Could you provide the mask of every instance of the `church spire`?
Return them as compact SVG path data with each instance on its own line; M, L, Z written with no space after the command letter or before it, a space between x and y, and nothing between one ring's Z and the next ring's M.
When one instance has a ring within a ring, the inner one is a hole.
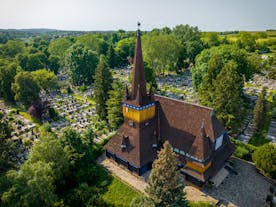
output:
M137 99L137 95L139 95L139 100L141 100L145 99L147 95L146 90L146 83L144 71L144 67L142 53L141 39L140 28L140 22L138 22L138 27L137 34L135 51L134 62L133 74L132 85L132 91L131 98L133 99ZM140 87L137 86L139 85ZM138 91L139 89L139 93Z

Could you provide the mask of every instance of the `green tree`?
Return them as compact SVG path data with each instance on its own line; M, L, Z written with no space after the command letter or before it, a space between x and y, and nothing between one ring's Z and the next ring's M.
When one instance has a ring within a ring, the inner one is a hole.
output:
M65 62L68 70L69 75L73 84L76 85L91 84L93 81L93 76L95 72L95 69L97 65L98 61L97 55L89 50L83 46L78 44L75 44L68 49L68 53L67 53Z
M27 56L27 59L26 68L22 67L23 69L28 71L32 71L40 69L45 68L47 63L47 58L43 53L39 52L38 53L30 54Z
M131 38L126 38L119 41L116 46L115 49L116 54L118 58L118 62L121 66L129 64L128 63L128 61L130 57L134 57L135 42L135 38L133 37L129 37Z
M143 52L145 61L148 63L149 67L150 67L154 70L157 75L163 74L168 71L175 71L177 68L177 64L176 64L179 57L181 48L181 44L180 42L175 36L171 35L160 35L156 36L150 35L147 35L143 36Z
M31 104L31 103L39 100L39 94L40 90L38 85L32 76L29 72L18 72L15 77L15 81L12 85L12 89L15 94L15 100L20 101L25 107L29 107Z
M107 104L108 96L108 92L111 88L112 81L112 77L109 66L108 65L106 61L104 56L101 56L100 61L96 69L95 75L94 80L95 78L95 84L94 93L96 105L96 112L98 115L100 119L105 120L107 115L106 102Z
M107 55L106 54L107 63L108 63L110 68L115 68L113 67L117 66L117 60L114 48L113 47L112 43L111 42L108 48Z
M178 25L173 29L173 33L177 38L181 42L182 48L180 55L180 57L178 61L183 62L183 60L187 60L190 62L194 62L195 57L201 52L203 48L203 44L201 40L201 34L198 28L187 25L188 24L184 25L180 24L182 25Z
M266 88L263 88L259 96L253 111L253 124L256 131L256 132L260 132L262 129L264 125L265 117L265 104Z
M241 98L243 86L243 80L237 72L237 65L234 61L230 61L225 64L221 71L214 82L214 89L213 96L211 96L211 102L209 103L214 109L218 115L218 118L221 119L227 128L233 131L237 129L241 120L243 101L242 96ZM201 92L201 96L203 96L204 92Z
M144 67L146 79L146 83L147 83L156 89L157 87L156 76L154 72L153 68L151 68L147 62L144 62Z
M25 49L24 44L22 41L13 40L9 40L6 44L0 45L0 56L4 58L8 58L10 59L15 58L16 55L24 52Z
M257 148L257 149L253 154L253 160L257 167L264 171L264 172L270 176L274 179L276 179L276 148L275 144L269 143Z
M236 43L237 43L237 44L240 48L244 48L245 49L249 52L254 52L256 47L256 41L254 36L248 32L239 32L238 37L239 37Z
M45 69L42 69L38 70L31 72L31 76L32 75L34 79L37 83L39 85L40 89L44 90L57 89L58 87L58 81L56 75L52 72Z
M217 32L206 32L204 33L203 34L203 38L202 38L205 45L209 48L214 47L212 46L217 46L221 43L220 42L219 36Z
M104 55L106 55L108 47L108 45L105 40L98 35L96 34L87 34L77 37L77 39L76 43L83 45L90 50L95 52L99 56L103 54Z
M124 88L122 83L120 82L114 82L112 85L112 90L111 90L108 92L109 96L109 98L106 103L107 107L107 118L111 129L117 129L123 122L122 103L124 91L123 88Z
M155 207L155 206L152 200L145 196L140 196L142 197L137 197L132 200L130 206L131 207Z
M41 129L40 127L40 141L35 144L32 149L31 149L29 158L27 162L25 163L36 163L40 161L44 162L45 163L49 163L51 166L51 170L53 174L52 177L56 180L62 180L64 175L68 174L69 162L69 161L68 157L66 153L63 149L63 147L58 139L56 139L56 138L52 132L47 131L47 126L46 128L42 127Z
M162 207L166 207L175 206L183 207L187 205L185 198L184 189L184 182L181 177L181 174L178 172L177 167L178 163L176 155L175 155L171 146L167 140L163 146L163 147L158 154L158 158L154 161L152 170L150 176L148 185L146 191L150 199L158 206Z
M8 121L0 111L0 175L10 169L16 167L16 158L18 150L17 149L14 142L13 141L9 139L11 135L11 128L8 122ZM0 196L1 194L1 189L0 191Z
M66 65L65 64L65 62L64 62L67 50L74 44L74 39L73 39L70 37L67 37L63 38L59 38L54 40L50 42L48 50L50 54L50 56L55 56L59 58L59 64L62 66Z
M242 77L245 77L246 80L249 80L252 76L255 71L255 67L250 60L246 51L239 48L233 45L221 45L217 47L211 47L213 48L203 50L197 57L195 61L195 66L191 69L192 74L193 82L195 89L198 90L203 81L204 77L209 74L208 73L208 68L210 63L211 64L212 63L211 59L213 59L213 56L216 56L216 59L220 59L223 63L219 65L220 67L212 70L214 73L214 71L218 74L221 70L222 68L227 62L232 60L236 62L237 66L237 70L238 74Z
M60 67L59 61L60 61L58 57L53 55L51 55L48 59L48 65L49 69L55 73L56 74L57 74Z
M94 186L90 186L86 183L81 183L79 186L73 189L72 190L67 196L66 198L66 202L71 206L86 207L106 207L107 205L102 199L98 189Z
M5 64L2 66L0 62L0 96L4 98L4 100L12 102L14 101L14 93L11 88L13 82L16 74L17 66L16 64Z
M7 173L6 178L9 183L8 187L2 195L1 200L4 207L22 207L39 206L52 207L57 200L57 197L54 193L55 189L53 183L54 181L52 173L51 164L39 161L31 164L23 164L20 169L20 171L16 171L12 170Z

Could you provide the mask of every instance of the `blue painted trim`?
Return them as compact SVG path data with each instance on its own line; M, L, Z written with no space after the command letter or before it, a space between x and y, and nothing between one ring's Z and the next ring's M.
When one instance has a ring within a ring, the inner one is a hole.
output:
M135 110L139 110L137 111L143 110L149 108L153 106L155 106L155 102L142 106L135 106L125 103L121 104L124 106Z

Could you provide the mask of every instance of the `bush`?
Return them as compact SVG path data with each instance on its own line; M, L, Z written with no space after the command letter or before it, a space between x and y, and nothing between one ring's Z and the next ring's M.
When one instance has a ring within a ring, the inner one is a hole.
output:
M137 197L133 199L130 205L130 207L153 207L155 206L153 202L147 197L145 196L141 196L143 197Z
M49 111L49 115L51 119L56 120L57 119L59 115L57 111L53 108L50 108Z
M243 159L248 161L252 161L252 156L253 152L258 148L250 144L247 144L233 138L230 140L235 144L236 148L235 153L234 151L234 156L239 157L237 158Z
M80 86L79 89L81 92L84 92L89 89L88 88L87 86Z
M253 160L257 167L259 168L266 174L274 179L276 179L276 146L273 144L269 143L260 147L254 152L253 156Z

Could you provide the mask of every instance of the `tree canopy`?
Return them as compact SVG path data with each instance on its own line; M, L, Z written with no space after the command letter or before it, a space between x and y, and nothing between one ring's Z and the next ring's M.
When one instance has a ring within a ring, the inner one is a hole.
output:
M90 84L93 82L93 78L98 61L97 55L86 48L82 45L78 44L75 44L68 49L65 61L67 69L68 69L68 73L73 84L76 85L81 85L86 84L84 85Z
M1 65L0 63L0 97L3 97L4 99L4 100L12 102L14 101L14 93L12 89L11 88L12 84L14 81L15 76L17 72L17 65L15 64L5 64Z
M57 89L58 87L58 83L56 75L52 72L48 70L44 69L40 69L42 70L38 70L31 72L31 76L32 75L34 79L42 90Z
M153 68L154 72L158 75L163 74L168 71L173 71L177 70L177 62L180 54L181 48L181 44L180 42L175 36L171 35L161 35L155 36L152 35L148 36L143 36L143 50L144 60L148 63L149 67Z
M231 45L222 45L218 47L213 47L210 49L203 50L196 58L195 65L192 69L192 75L194 87L199 93L201 104L214 108L218 116L229 129L233 130L237 129L241 119L243 103L243 91L244 79L248 80L251 78L255 68L252 64L245 50L242 50L235 46Z
M32 76L29 72L20 72L16 74L14 83L12 85L12 89L15 94L15 100L20 101L25 107L29 107L33 101L34 103L40 99L39 94L40 90L39 86Z

